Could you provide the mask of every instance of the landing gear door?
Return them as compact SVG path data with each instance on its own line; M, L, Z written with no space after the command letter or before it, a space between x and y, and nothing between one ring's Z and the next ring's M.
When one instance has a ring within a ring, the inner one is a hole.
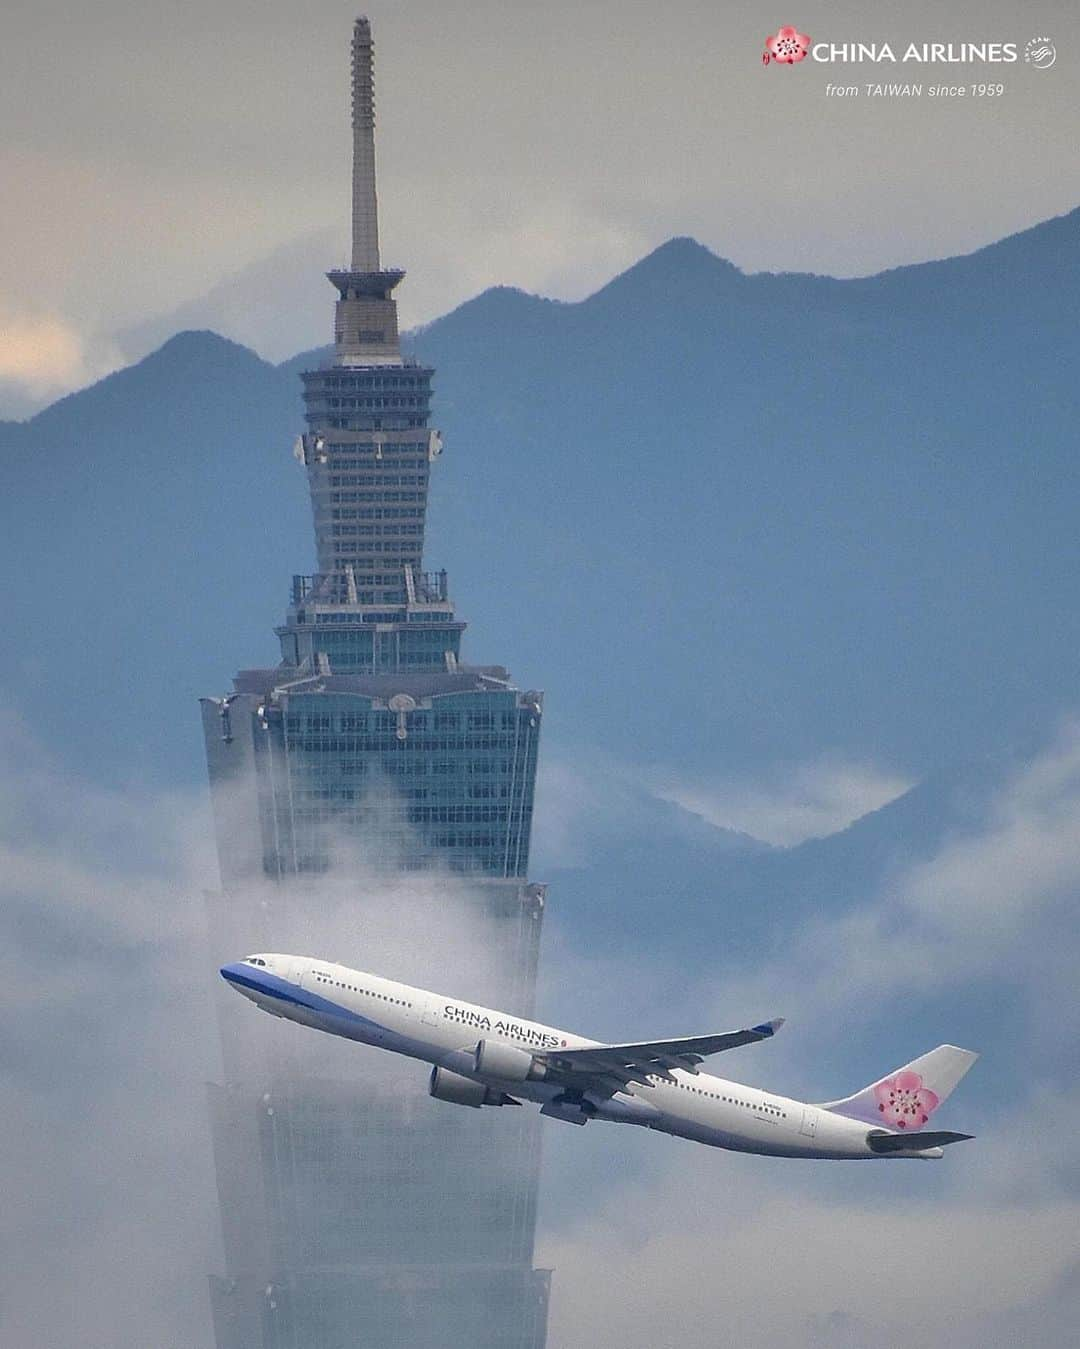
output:
M815 1137L817 1124L818 1111L815 1107L805 1106L802 1112L802 1118L799 1130L800 1134L811 1139Z

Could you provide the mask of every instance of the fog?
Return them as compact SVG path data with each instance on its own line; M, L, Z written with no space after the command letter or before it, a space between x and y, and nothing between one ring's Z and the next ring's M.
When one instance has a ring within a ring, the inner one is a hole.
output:
M710 977L708 951L696 972L671 968L660 951L639 970L566 949L547 952L547 986L563 1005L581 988L610 1033L623 1024L628 1035L721 1029L780 1012L790 1019L774 1041L726 1054L712 1066L723 1075L819 1101L856 1089L940 1041L955 1040L984 1053L947 1108L947 1125L977 1134L937 1163L863 1167L795 1163L724 1154L627 1130L552 1131L547 1141L541 1253L557 1271L550 1342L561 1349L582 1349L601 1340L632 1345L706 1343L721 1335L742 1346L837 1345L852 1349L898 1343L916 1346L1057 1346L1070 1340L1080 1309L1080 1167L1067 1123L1080 1105L1076 1082L1079 1021L1074 978L1080 946L1073 918L1080 872L1080 728L1071 723L996 796L985 824L949 838L930 862L900 872L852 913L802 923L737 979ZM596 990L606 990L608 1004L629 986L639 995L619 1017L598 1007ZM587 1178L602 1189L595 1206L578 1203Z
M1076 928L1070 917L1080 879L1080 732L1067 724L1054 743L1016 772L979 828L951 837L930 862L898 874L854 913L805 922L736 979L714 979L706 950L697 969L675 968L659 950L616 961L576 948L563 917L548 928L539 1011L550 1022L611 1038L720 1029L779 1012L790 1019L775 1041L726 1054L719 1072L818 1100L855 1088L942 1039L970 1043L985 1055L947 1107L949 1125L978 1135L937 1162L848 1167L732 1156L634 1129L542 1123L545 1154L538 1263L555 1267L549 1344L560 1349L617 1341L631 1347L708 1342L721 1332L739 1344L872 1345L1059 1346L1077 1320L1078 1169L1068 1125L1076 1110ZM4 1083L9 1129L3 1160L5 1251L0 1327L5 1343L116 1349L210 1345L205 1276L222 1265L203 1082L221 1079L214 1011L219 988L251 1025L319 1071L380 1090L391 1082L422 1111L454 1109L427 1099L424 1067L265 1017L223 988L216 965L246 952L213 950L206 938L204 893L218 887L203 796L104 793L48 762L28 732L8 721L2 726ZM488 976L461 882L438 876L372 891L358 857L350 880L319 882L319 919L268 917L283 943L464 996ZM538 829L556 814L566 774L542 781ZM492 1111L482 1125L496 1135L507 1112ZM564 814L564 846L579 846Z

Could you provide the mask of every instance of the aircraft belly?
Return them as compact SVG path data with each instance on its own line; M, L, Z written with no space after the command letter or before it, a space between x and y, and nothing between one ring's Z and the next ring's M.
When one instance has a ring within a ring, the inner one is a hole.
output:
M794 1158L851 1159L869 1155L868 1150L855 1139L813 1140L801 1137L792 1130L760 1117L731 1118L731 1112L717 1111L714 1118L694 1118L667 1113L652 1127L675 1136L720 1149L749 1154Z

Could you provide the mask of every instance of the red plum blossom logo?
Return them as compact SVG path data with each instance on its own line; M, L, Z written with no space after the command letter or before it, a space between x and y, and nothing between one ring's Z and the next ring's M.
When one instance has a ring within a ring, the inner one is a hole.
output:
M930 1115L939 1103L939 1098L934 1092L923 1086L922 1078L916 1073L909 1071L902 1071L876 1085L874 1091L878 1111L883 1118L883 1122L897 1129L904 1130L912 1125L916 1130L929 1120Z
M790 65L802 61L808 54L811 44L811 37L799 33L794 27L784 26L774 35L770 35L766 40L762 61L766 66L773 60Z

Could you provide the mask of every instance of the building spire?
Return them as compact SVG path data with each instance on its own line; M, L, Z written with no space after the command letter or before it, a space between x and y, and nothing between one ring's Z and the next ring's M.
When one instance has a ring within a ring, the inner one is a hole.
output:
M391 293L405 275L402 270L381 268L378 231L374 135L373 48L370 23L365 16L355 20L351 47L352 59L353 196L351 260L348 269L336 269L326 274L339 293L335 316L335 364L349 366L380 364L401 364L396 305Z
M351 269L355 272L376 273L380 269L374 137L373 47L370 22L366 17L358 17L355 22L352 41L352 70L353 192Z

